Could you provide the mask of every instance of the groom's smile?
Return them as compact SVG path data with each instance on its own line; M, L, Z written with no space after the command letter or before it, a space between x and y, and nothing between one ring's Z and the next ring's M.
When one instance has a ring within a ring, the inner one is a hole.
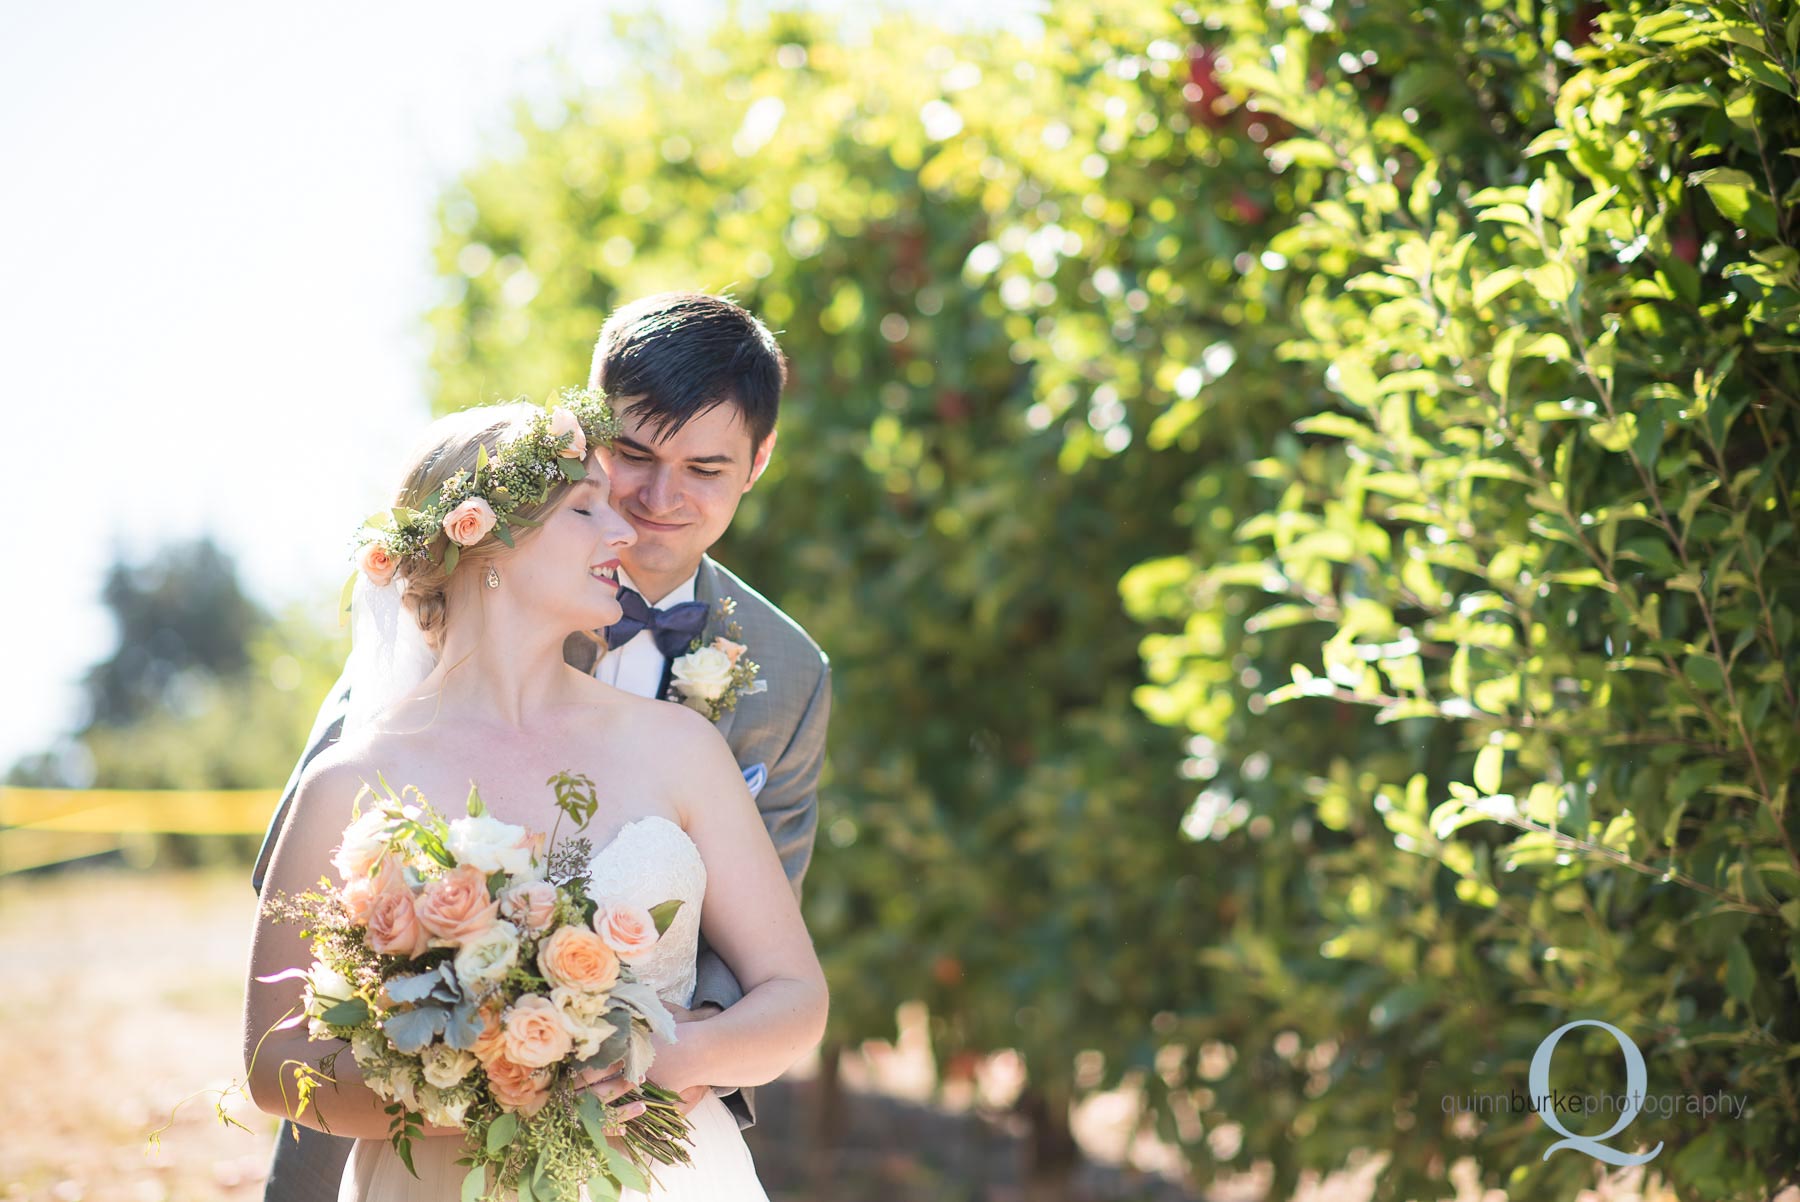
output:
M603 452L614 505L638 533L636 544L619 552L632 581L653 605L695 572L703 555L725 533L743 496L761 473L776 438L771 434L761 454L753 457L750 436L739 407L728 400L694 415L673 432L661 429L635 405L625 404L620 415L622 431L611 448Z

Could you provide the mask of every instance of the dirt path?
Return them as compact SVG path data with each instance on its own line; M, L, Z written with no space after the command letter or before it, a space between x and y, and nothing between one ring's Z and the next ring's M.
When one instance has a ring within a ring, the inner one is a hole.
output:
M259 1197L275 1123L238 1095L227 1109L250 1133L223 1126L208 1096L197 1097L179 1109L157 1152L146 1152L146 1137L185 1096L225 1088L241 1071L237 1025L255 900L244 873L144 873L98 869L0 880L0 1078L0 1197L51 1202L201 1202Z

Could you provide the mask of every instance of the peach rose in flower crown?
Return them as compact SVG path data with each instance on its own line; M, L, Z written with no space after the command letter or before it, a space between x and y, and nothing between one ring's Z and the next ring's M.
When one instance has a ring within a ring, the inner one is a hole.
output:
M499 900L501 912L523 930L538 933L548 928L553 918L557 894L556 888L545 881L535 880L515 884L502 891Z
M357 554L357 566L375 587L384 588L390 584L397 568L397 562L385 546L375 540L363 545Z
M557 1063L572 1050L573 1040L560 1012L548 997L527 993L506 1009L503 1018L503 1056L514 1063L531 1068L543 1068Z
M460 504L443 518L442 526L449 539L460 546L473 546L486 536L496 523L496 517L488 503L480 497L471 497Z
M637 905L617 904L597 911L593 920L594 930L608 946L622 958L629 960L642 955L655 946L659 937L654 920L647 909Z
M561 407L556 407L550 412L549 433L553 439L566 435L573 435L571 444L557 452L560 457L584 460L587 456L588 451L585 434L576 416L570 411Z
M454 946L459 946L476 938L491 929L498 915L499 903L489 897L485 873L472 865L462 865L427 885L416 905L417 918L430 934Z
M608 990L618 981L620 970L617 954L594 932L580 927L566 926L559 929L539 948L537 960L540 969L551 984L597 992Z

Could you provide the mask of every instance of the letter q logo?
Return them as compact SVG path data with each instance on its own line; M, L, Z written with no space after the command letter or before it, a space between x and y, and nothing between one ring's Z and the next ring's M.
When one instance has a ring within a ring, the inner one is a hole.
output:
M1543 1160L1559 1149L1570 1147L1585 1152L1593 1158L1615 1166L1640 1165L1656 1157L1664 1147L1661 1141L1650 1151L1636 1155L1625 1154L1602 1143L1628 1127L1642 1109L1647 1077L1645 1062L1640 1050L1622 1030L1604 1021L1588 1019L1571 1021L1556 1029L1538 1045L1530 1065L1528 1080L1531 1093L1535 1099L1550 1096L1549 1071L1555 1047L1564 1033L1581 1026L1599 1027L1614 1035L1624 1053L1626 1060L1626 1097L1629 1103L1611 1129L1598 1136L1583 1136L1569 1131L1561 1123L1553 1107L1540 1106L1539 1113L1547 1125L1564 1137L1545 1151Z

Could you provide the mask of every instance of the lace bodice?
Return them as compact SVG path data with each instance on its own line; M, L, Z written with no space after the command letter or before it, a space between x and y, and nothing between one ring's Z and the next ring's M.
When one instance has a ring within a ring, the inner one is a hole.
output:
M653 984L662 1000L689 1007L695 989L700 915L706 882L706 868L697 846L679 824L658 814L629 821L590 861L589 895L602 905L623 902L650 908L675 897L684 901L671 924L648 953L629 962L638 979Z

